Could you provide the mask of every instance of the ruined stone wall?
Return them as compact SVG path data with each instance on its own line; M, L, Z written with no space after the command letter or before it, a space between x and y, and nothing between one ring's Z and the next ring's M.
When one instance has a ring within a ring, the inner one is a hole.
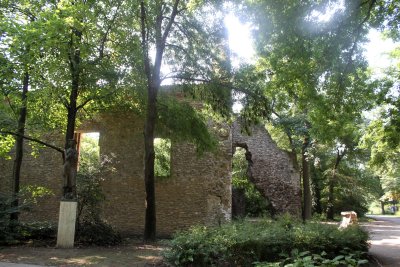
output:
M179 229L184 229L197 224L216 224L231 219L231 138L230 131L226 130L219 133L220 147L216 153L205 153L202 157L197 154L194 145L187 143L172 143L171 154L171 176L156 180L157 232L159 236L167 236ZM144 154L143 121L137 117L124 114L106 114L93 119L80 126L77 132L99 132L100 155L106 155L112 158L111 166L114 171L107 171L104 175L103 189L106 196L106 200L103 205L103 217L110 223L123 233L142 235L144 228L145 204L144 173L143 158ZM46 149L41 150L37 158L25 157L23 165L23 174L21 178L21 184L31 183L48 187L55 192L54 196L45 200L37 207L35 212L26 214L22 218L26 220L50 220L57 223L62 181L62 160L58 152ZM12 160L7 161L0 159L0 183L5 185L11 178ZM10 191L11 186L7 185Z
M214 224L230 218L231 197L230 193L231 179L230 172L231 140L229 134L219 136L221 145L216 154L208 153L200 157L196 152L194 145L186 143L171 143L171 177L156 178L157 231L159 235L169 235L179 229L183 229L195 224ZM136 117L116 114L101 117L97 122L92 122L80 129L86 131L100 131L100 154L111 155L115 158L113 164L116 172L108 174L104 182L104 188L107 198L104 207L104 216L112 224L124 232L135 234L142 234L144 229L145 197L143 163L144 150L143 139L143 121Z
M167 236L179 229L184 229L197 224L217 224L231 219L232 195L231 188L232 148L239 146L246 148L251 155L250 170L251 176L257 187L270 202L278 213L289 212L299 216L301 208L299 176L286 152L279 150L264 127L253 127L251 136L241 134L240 127L236 122L231 128L214 123L212 127L219 139L219 149L214 153L206 153L201 156L197 155L194 145L187 143L172 143L171 152L171 175L162 179L156 178L157 232L159 236ZM111 166L113 170L105 172L103 186L106 197L103 207L103 217L119 230L125 233L142 235L144 228L145 204L144 174L143 159L144 154L143 121L134 115L110 113L95 118L78 127L80 132L99 132L100 154L112 157ZM28 221L35 220L49 220L57 223L62 183L62 159L59 152L46 148L41 150L36 158L25 153L21 178L21 185L31 185L44 186L52 190L54 194L41 200L32 212L22 214L21 218ZM11 191L11 174L13 161L0 159L0 187L2 191ZM50 137L47 141L63 148L63 136ZM26 146L26 153L31 152Z
M38 204L32 206L32 210L28 213L26 212L22 212L20 218L23 220L32 221L30 220L43 221L45 220L55 222L58 220L59 200L61 196L62 174L62 157L61 153L49 148L41 148L32 155L32 150L29 142L25 141L24 154L22 165L20 180L20 186L21 190L28 186L38 186L45 187L51 191L51 195L48 195L42 198L38 198ZM13 160L0 159L0 184L1 192L11 196L12 188L13 184L12 179ZM63 142L61 138L57 138L53 136L48 136L49 139L52 139L52 144L62 147Z
M301 212L301 201L300 178L298 171L296 170L290 157L287 152L280 150L272 139L263 125L250 127L250 135L242 133L240 123L236 121L232 127L232 132L233 148L238 147L242 147L246 149L246 157L249 162L249 167L248 174L250 178L262 195L270 201L275 212L279 214L287 212L296 216L300 216Z

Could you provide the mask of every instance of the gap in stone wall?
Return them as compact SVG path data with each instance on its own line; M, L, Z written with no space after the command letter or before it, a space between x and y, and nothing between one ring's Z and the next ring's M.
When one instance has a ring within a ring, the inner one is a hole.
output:
M100 134L99 132L86 132L82 133L76 133L77 147L79 155L78 168L78 172L81 165L85 165L85 167L98 165L100 162L100 148L99 144Z
M252 156L245 144L241 144L234 148L234 153L232 159L232 218L240 218L248 216L251 217L258 217L272 214L270 213L270 203L267 198L265 198L257 187L252 178L251 172L252 160Z

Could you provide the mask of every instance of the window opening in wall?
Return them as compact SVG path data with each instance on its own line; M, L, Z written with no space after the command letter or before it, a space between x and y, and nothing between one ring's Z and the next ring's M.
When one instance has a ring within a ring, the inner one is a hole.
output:
M168 177L170 176L171 166L171 140L169 139L157 138L154 139L155 159L155 176L158 177Z
M262 216L267 214L267 208L268 204L266 200L257 189L253 183L252 183L248 174L248 165L249 163L246 157L246 149L241 147L236 147L235 150L232 161L232 215L234 218L248 216L253 217L257 217Z
M99 167L100 163L100 151L99 142L100 132L89 132L87 133L77 133L78 148L79 156L79 169L92 170Z

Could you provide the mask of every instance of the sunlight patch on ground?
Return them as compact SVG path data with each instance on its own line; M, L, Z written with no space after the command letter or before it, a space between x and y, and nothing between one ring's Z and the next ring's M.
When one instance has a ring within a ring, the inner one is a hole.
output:
M87 265L96 264L100 262L105 259L107 258L105 257L104 257L96 255L94 256L87 256L76 258L68 258L70 259L65 258L51 257L50 259L54 261L58 264L70 264Z

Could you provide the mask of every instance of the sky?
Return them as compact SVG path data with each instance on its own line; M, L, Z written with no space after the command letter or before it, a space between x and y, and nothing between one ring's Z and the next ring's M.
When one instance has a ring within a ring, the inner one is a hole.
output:
M225 18L225 24L228 29L229 37L229 44L232 56L232 67L239 67L240 63L255 63L255 50L253 46L251 34L251 23L242 23L233 13L229 13ZM368 62L374 76L381 76L389 66L395 63L390 59L389 54L398 44L394 43L391 39L385 38L377 30L371 29L368 35L369 42L364 45L365 53L364 55ZM324 22L328 21L336 10L341 8L339 4L334 12L328 12L325 14L313 14L313 16L319 16L319 21ZM234 112L239 112L243 106L237 102L233 106Z
M368 61L369 65L374 71L378 75L383 73L386 68L395 63L390 59L389 54L391 51L395 49L396 45L391 39L385 38L376 30L372 29L368 35L370 42L365 45L365 56Z
M229 43L232 54L237 56L233 58L233 65L238 66L240 62L250 63L254 61L255 53L252 42L251 31L251 24L249 23L244 24L240 22L241 21L230 12L225 18L225 23L228 29L229 35ZM390 60L388 53L396 47L396 45L392 40L383 38L377 30L371 29L368 35L369 42L364 46L365 50L365 56L370 66L377 74L381 74L390 64L395 63ZM322 22L328 19L324 16L320 18Z

